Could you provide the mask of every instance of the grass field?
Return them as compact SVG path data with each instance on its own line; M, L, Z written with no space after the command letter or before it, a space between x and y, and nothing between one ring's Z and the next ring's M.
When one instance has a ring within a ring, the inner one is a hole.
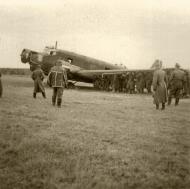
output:
M147 95L131 95L100 92L89 90L68 90L64 91L62 109L52 107L51 102L52 91L48 87L46 90L48 98L44 100L39 93L36 100L32 98L33 86L32 80L28 77L8 76L3 76L4 92L3 97L0 101L0 189L84 189L88 188L103 189L130 189L134 188L145 189L186 189L190 188L190 99L181 100L179 107L166 107L166 111L156 111L152 101L152 97Z

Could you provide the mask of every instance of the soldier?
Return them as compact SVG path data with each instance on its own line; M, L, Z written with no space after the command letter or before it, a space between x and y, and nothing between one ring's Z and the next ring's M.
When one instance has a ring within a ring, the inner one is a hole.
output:
M67 81L67 74L65 69L63 68L62 67L62 60L57 60L55 66L51 68L51 69L48 76L47 83L49 86L53 88L53 90L52 103L54 107L57 99L57 105L60 109L62 103L62 99L63 91L66 85L66 88L68 84Z
M104 86L106 91L110 91L110 86L111 80L110 75L104 75L104 80L105 78L104 82Z
M99 77L97 76L95 76L94 83L93 84L95 89L99 89L100 88L99 85Z
M129 93L131 94L135 93L135 77L133 72L129 73L129 74L127 86Z
M116 74L114 74L113 77L112 90L114 92L119 92L119 76Z
M116 81L117 77L116 79L117 75L115 74L113 74L112 83L112 91L115 92L116 92Z
M123 87L124 89L123 85L124 87L124 78L123 74L119 74L121 75L118 75L119 83L119 92L123 92Z
M162 103L162 110L166 109L165 108L165 104L167 101L167 89L166 84L167 80L165 70L164 72L161 68L162 66L160 61L156 61L158 62L155 65L155 70L153 76L153 83L152 81L153 88L153 92L154 102L156 105L156 109L159 109L159 104Z
M151 87L153 75L152 72L148 72L146 73L145 74L145 86L147 90L148 93L151 93Z
M170 78L169 79L169 84L171 87L169 92L168 101L168 105L170 105L172 100L172 96L176 97L175 98L175 105L176 107L179 103L180 93L183 88L185 73L180 69L180 65L177 63L176 62L175 69L171 74Z
M184 79L183 92L183 96L184 98L188 98L189 96L189 78L188 71L186 70L184 70L185 75L184 73Z
M144 76L143 72L137 72L136 77L136 86L138 93L142 93L141 94L144 92L145 82Z
M3 88L1 78L1 71L0 74L0 99L2 96L3 92Z
M106 75L102 75L102 90L105 91L106 91L107 78Z
M126 74L128 73L124 74L124 79L123 88L125 89L123 89L126 94L128 91L127 87L128 79L128 74Z
M36 98L36 94L39 92L41 92L43 97L46 98L45 89L43 83L43 81L44 77L45 77L40 65L37 65L37 68L33 71L32 76L31 76L34 81L34 87L33 98Z
M116 74L115 87L115 92L119 92L120 82L119 77L121 76L117 75Z

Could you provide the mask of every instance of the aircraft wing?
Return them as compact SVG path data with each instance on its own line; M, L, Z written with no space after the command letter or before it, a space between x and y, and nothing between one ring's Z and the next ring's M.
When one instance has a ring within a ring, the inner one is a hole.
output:
M72 71L71 69L71 72L75 73L81 76L87 77L91 77L92 78L97 76L106 75L115 75L126 74L132 72L152 72L155 70L153 69L119 69L115 70L78 70ZM171 70L173 70L173 68L165 68L164 70L166 71Z
M89 74L89 76L102 75L118 74L122 74L131 72L146 71L153 71L150 69L129 69L131 70L125 69L118 69L116 70L79 70L76 72L75 73L88 76Z
M124 73L137 72L151 72L155 70L153 69L149 68L151 69L123 69L107 70L81 70L83 69L76 71L77 73L86 74L98 74L96 75L101 74L99 75L104 74L120 74ZM175 68L163 68L163 70L168 71L168 70L172 70Z

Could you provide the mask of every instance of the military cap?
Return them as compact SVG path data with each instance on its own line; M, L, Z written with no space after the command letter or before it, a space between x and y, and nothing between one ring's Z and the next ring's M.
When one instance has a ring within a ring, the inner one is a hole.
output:
M176 63L175 66L175 68L180 68L180 67L179 63Z
M154 65L155 70L156 69L161 68L162 64L160 61L156 61Z
M151 69L156 69L160 68L160 60L158 59L156 59L151 67Z

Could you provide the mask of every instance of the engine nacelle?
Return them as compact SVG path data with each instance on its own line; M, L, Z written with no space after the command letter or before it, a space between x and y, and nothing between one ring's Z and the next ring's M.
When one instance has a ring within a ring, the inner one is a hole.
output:
M21 62L24 63L29 63L31 54L31 51L27 49L23 49L23 50L20 56L21 56Z

